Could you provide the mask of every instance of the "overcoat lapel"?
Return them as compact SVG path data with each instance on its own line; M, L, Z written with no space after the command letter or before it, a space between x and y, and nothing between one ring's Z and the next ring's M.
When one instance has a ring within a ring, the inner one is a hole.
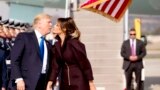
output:
M62 57L61 50L61 46L59 42L56 42L55 45L56 49L58 53L58 56L59 54L61 58Z

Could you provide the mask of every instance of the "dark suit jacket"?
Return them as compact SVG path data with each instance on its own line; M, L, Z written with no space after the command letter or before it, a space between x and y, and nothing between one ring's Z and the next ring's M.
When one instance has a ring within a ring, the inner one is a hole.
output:
M91 66L86 54L86 52L84 44L77 40L76 39L66 38L64 42L64 44L61 48L61 45L59 39L58 42L55 43L55 47L53 47L55 57L52 63L52 68L49 80L53 81L55 84L56 78L57 77L59 70L57 69L61 68L61 72L60 79L61 77L60 86L60 90L89 90L89 80L93 80L93 75ZM56 61L58 62L55 62Z
M6 87L7 83L6 84L7 80L7 69L5 61L5 56L4 51L0 50L0 89L2 87Z
M121 55L124 59L123 66L124 71L125 69L126 71L131 63L131 60L130 62L129 57L131 56L131 52L130 41L129 39L125 41L124 41L121 48ZM143 63L142 62L143 58L146 54L146 51L144 43L140 40L136 39L136 55L138 56L138 60L135 62L133 63L137 63L137 67L141 69L142 67L143 69Z
M16 85L15 82L16 79L19 78L23 78L26 86L26 89L24 90L35 90L35 88L36 86L41 73L42 67L42 63L40 59L40 54L38 41L36 36L35 32L27 32L23 33L20 33L17 37L15 41L15 43L11 51L11 83L10 81L11 85L9 86L14 87ZM48 62L49 64L50 50L51 47L48 42L46 42L48 49ZM47 72L48 70L48 63L47 65Z
M8 47L7 47L5 42L1 43L3 42L0 42L0 87L6 87L7 85L7 69L6 62L5 62L7 55L8 57L9 52Z

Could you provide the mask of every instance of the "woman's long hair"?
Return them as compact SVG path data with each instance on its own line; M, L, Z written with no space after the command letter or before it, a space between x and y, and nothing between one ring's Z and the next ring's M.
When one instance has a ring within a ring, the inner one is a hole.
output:
M67 18L58 18L58 20L57 20L60 25L61 28L66 35L66 37L71 37L79 40L80 36L80 32L77 27L73 19L74 18L69 17Z

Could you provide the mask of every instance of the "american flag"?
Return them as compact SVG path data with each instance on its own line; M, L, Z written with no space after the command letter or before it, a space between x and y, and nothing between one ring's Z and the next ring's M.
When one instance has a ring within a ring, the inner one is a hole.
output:
M88 0L84 2L85 3L80 6L83 8L88 8L94 6L92 5L97 5L105 1L108 1L106 0Z
M124 13L130 4L132 0L89 0L85 2L85 3L81 5L81 8L86 9L86 10L94 12L102 15L113 20L118 21L119 21L124 14Z

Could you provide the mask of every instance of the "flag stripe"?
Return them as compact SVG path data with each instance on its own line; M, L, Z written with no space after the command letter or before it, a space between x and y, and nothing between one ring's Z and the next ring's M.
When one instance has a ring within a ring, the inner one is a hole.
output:
M127 8L130 4L132 0L90 0L90 2L92 1L96 1L97 3L92 4L94 3L89 4L88 2L87 6L80 7L83 8L90 11L100 14L113 20L118 21L119 21L122 16ZM89 3L89 0L88 1Z
M99 3L98 6L97 4L95 8L98 9L100 5Z
M106 8L104 12L107 13L108 13L108 12L113 4L115 0L110 0L108 7Z
M121 0L116 0L113 4L108 13L110 16L111 14L119 2Z
M96 2L98 0L89 0L85 1L83 5L81 7L88 5L88 4Z
M104 11L108 5L109 3L109 1L105 1L107 2L104 2L104 4L101 10L101 11L105 12Z
M123 13L123 12L125 9L126 7L127 9L127 6L130 2L130 0L125 0L125 1L117 13L115 17L115 18L119 18Z
M111 15L112 16L114 17L117 13L124 2L126 0L120 0L120 1L114 10Z
M101 10L105 3L101 3L98 9L99 10Z
M101 3L105 1L108 1L106 0L87 0L87 1L79 7L84 8L88 8L93 7L93 6Z

